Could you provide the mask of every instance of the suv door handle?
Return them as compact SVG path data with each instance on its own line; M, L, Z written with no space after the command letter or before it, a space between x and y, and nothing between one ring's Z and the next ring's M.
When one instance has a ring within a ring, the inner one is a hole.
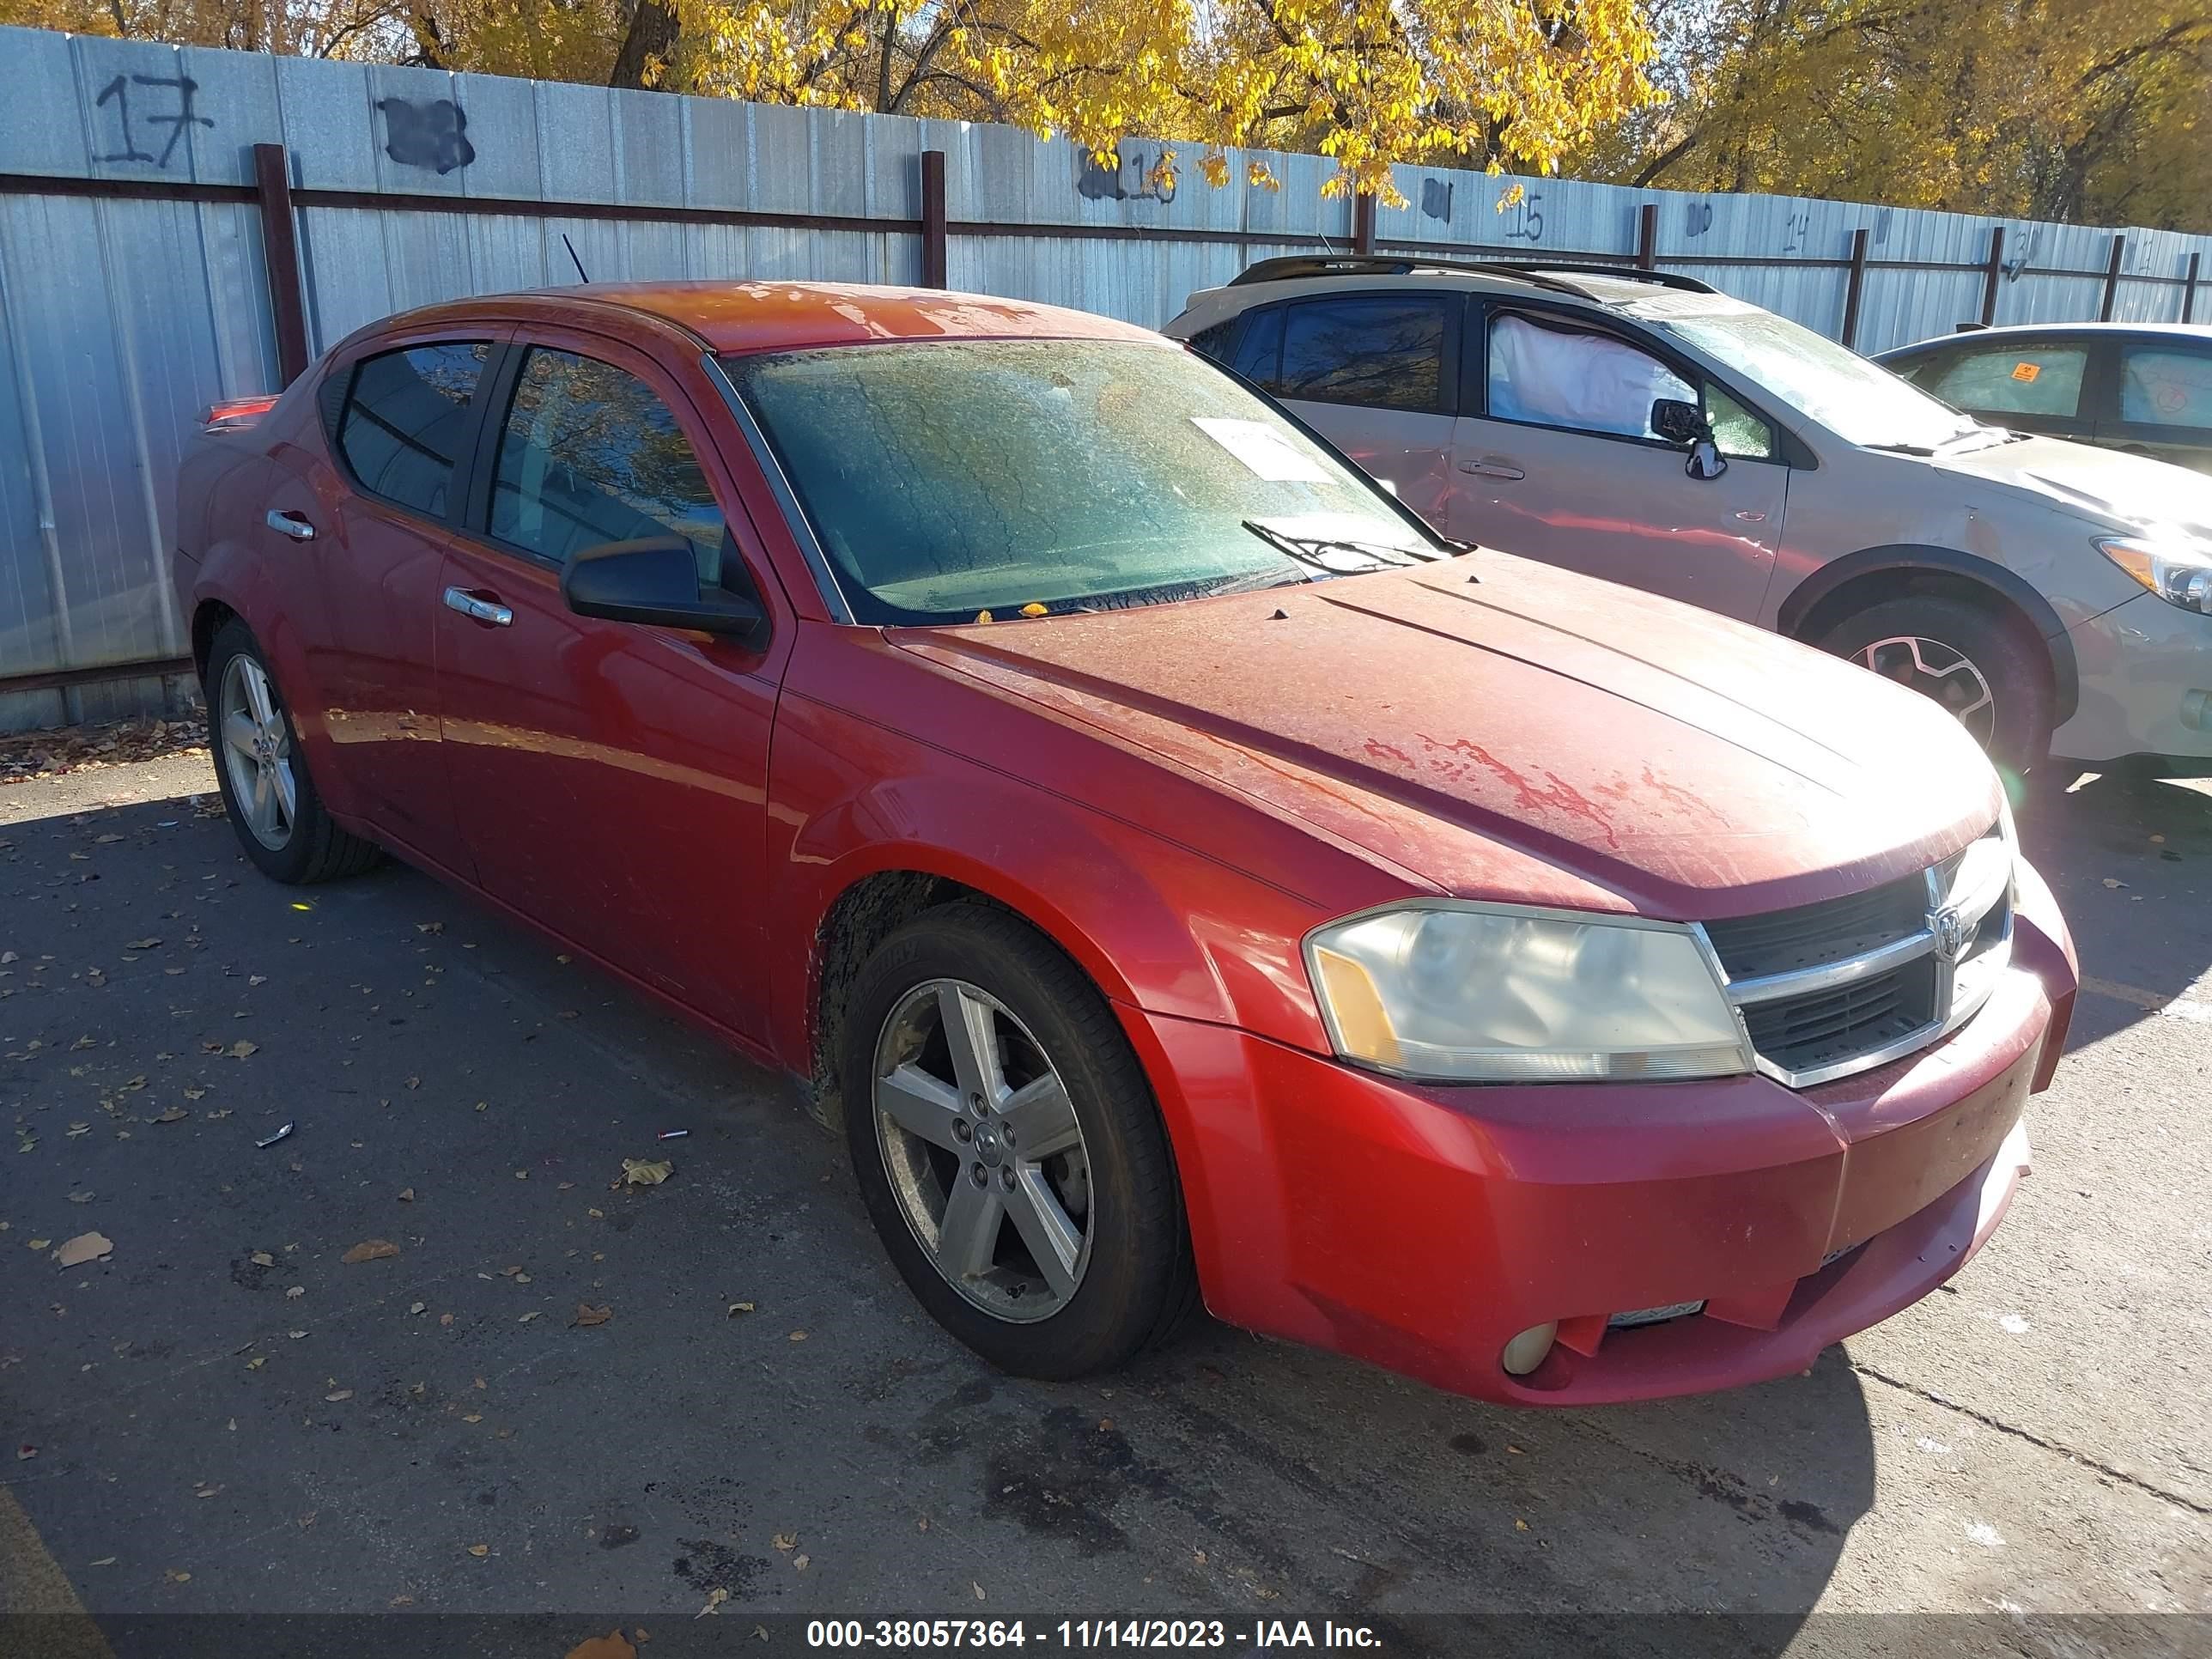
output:
M449 586L443 593L443 602L447 607L471 618L494 626L508 627L514 619L511 608L494 600L480 598L456 586Z
M1508 458L1494 455L1487 455L1459 462L1459 471L1504 480L1519 480L1525 477L1525 471Z
M295 541L304 543L314 539L317 533L314 526L298 514L272 509L264 515L267 527Z

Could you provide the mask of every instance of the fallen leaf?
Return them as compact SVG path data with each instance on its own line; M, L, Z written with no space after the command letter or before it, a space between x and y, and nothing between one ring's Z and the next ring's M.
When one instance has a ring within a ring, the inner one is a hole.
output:
M48 1248L52 1241L46 1238L34 1238L27 1241L27 1247L34 1252L41 1251Z
M325 1403L340 1403L353 1397L354 1390L348 1389L343 1389L326 1394L324 1397Z
M426 1310L426 1304L419 1301L410 1304L409 1310L410 1316L419 1316Z
M793 1556L793 1564L795 1570L804 1571L811 1565L811 1559L808 1554L802 1553Z
M437 1322L441 1325L451 1325L453 1322L453 1316L450 1314L439 1314Z
M158 937L149 937L143 939L128 942L124 948L131 951L148 951L158 947L163 941Z
M520 1316L517 1322L529 1322L543 1316L541 1311L533 1311Z
M564 1659L635 1659L636 1649L617 1630L602 1638L588 1638L569 1650Z
M194 1497L198 1499L208 1499L218 1494L223 1488L219 1485L203 1483L195 1489Z
M234 1042L223 1051L228 1057L240 1059L249 1057L258 1051L258 1045L250 1041L242 1039Z
M982 1586L978 1583L971 1581L971 1587L975 1599L979 1601L988 1601L987 1594Z
M609 1322L612 1316L611 1304L594 1307L580 1301L577 1306L574 1326L586 1328L602 1325Z
M187 1109L179 1106L171 1106L152 1118L150 1121L156 1124L167 1124L184 1121L191 1115Z
M805 1341L808 1338L808 1333L802 1329L799 1329L789 1332L787 1340L794 1343Z
M466 1553L473 1557L480 1559L487 1557L489 1553L489 1546L484 1544L477 1544L468 1547Z
M1524 1520L1516 1517L1514 1523L1516 1530L1521 1532L1525 1532L1528 1530L1528 1524Z
M191 1575L189 1571L172 1569L167 1570L165 1576L171 1582L180 1584L190 1582Z
M729 1600L730 1593L726 1588L716 1587L709 1590L707 1601L695 1619L718 1613L720 1607Z
M624 1159L623 1163L623 1176L615 1185L656 1186L664 1182L673 1174L672 1161L654 1161Z
M17 1461L27 1461L36 1456L39 1449L33 1445L27 1443L19 1444L16 1453Z
M415 1200L415 1191L411 1187L401 1190L398 1196L398 1202L411 1202Z
M483 1421L482 1413L465 1413L459 1419L465 1423L471 1425Z
M426 922L419 922L416 925L416 932L426 934L443 933L445 925L441 920Z
M518 1279L525 1276L525 1270L520 1264L501 1269L501 1276L510 1279Z
M2101 883L2107 890L2116 890L2124 888L2126 884L2115 878L2105 878Z
M255 1265L264 1267L272 1267L275 1264L274 1257L269 1253L264 1251L254 1251L248 1259Z
M756 1304L748 1301L731 1304L728 1308L726 1316L731 1317L750 1314L756 1311Z
M788 1553L796 1547L797 1537L796 1534L777 1534L772 1539L772 1547L779 1552Z
M83 1204L92 1201L95 1196L94 1193L89 1190L71 1191L67 1196L68 1202Z
M96 1231L82 1234L63 1244L54 1254L54 1260L60 1267L67 1268L109 1256L113 1249L112 1242Z
M296 1299L303 1297L306 1293L304 1285L292 1285L286 1290L285 1295L288 1299Z
M262 1368L266 1363L266 1356L256 1356L247 1361L247 1370L257 1370Z
M387 1240L372 1239L356 1244L344 1253L341 1259L343 1264L354 1265L378 1259L395 1257L400 1253L398 1244Z
M110 1566L115 1565L118 1558L111 1556L89 1562L88 1565L94 1568Z

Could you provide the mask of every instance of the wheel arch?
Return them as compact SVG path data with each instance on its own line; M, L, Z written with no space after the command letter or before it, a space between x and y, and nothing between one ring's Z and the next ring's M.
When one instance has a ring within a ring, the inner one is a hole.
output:
M1778 632L1813 645L1849 616L1890 599L1920 594L1937 595L2006 609L2032 627L2045 646L2053 693L2053 728L2064 724L2079 705L2079 665L2064 623L2047 599L2013 570L1972 554L1935 545L1894 544L1863 549L1824 565L1798 585L1783 601L1775 622Z

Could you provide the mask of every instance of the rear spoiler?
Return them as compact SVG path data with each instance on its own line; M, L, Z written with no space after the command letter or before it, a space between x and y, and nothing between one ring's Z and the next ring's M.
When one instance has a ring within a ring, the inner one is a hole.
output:
M210 405L203 419L203 431L212 433L250 428L278 401L276 393L220 401Z

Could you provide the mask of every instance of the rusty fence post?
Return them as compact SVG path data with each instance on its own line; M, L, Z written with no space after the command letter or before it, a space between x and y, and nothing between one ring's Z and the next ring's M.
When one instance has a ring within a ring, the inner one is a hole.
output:
M1353 210L1353 249L1357 254L1366 256L1375 253L1376 234L1376 201L1372 194L1362 191L1355 196Z
M2185 325L2193 323L2195 304L2199 282L2202 252L2191 252L2185 281L2181 321Z
M921 154L921 285L941 289L948 287L947 240L947 215L945 152L932 149Z
M264 262L282 383L287 386L306 371L309 360L306 313L286 146L280 143L256 143L252 148Z
M2110 260L2106 274L2100 320L2108 322L2112 320L2115 315L2126 243L2126 236L2116 234L2112 238Z
M1656 245L1659 224L1659 208L1657 204L1648 203L1642 205L1639 211L1638 246L1636 262L1638 268L1646 270L1656 270L1657 262Z
M1991 229L1989 256L1985 266L1984 292L1980 321L1984 327L1993 326L1996 319L2003 271L2003 255L2006 240L2005 227L1998 226Z
M1856 349L1861 317L1867 268L1869 232L1866 228L1854 230L1847 283L1844 313L1840 342L1848 349Z

